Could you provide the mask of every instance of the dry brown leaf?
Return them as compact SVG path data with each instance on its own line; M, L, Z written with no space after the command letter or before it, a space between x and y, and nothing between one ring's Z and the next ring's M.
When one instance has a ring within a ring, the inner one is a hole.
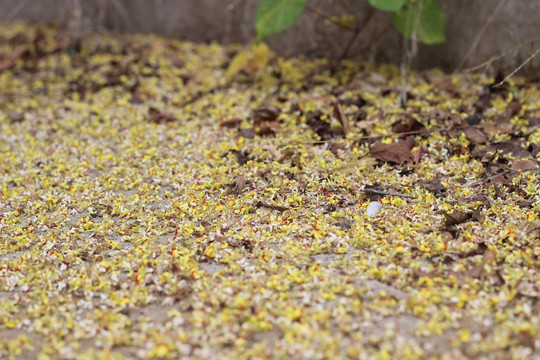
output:
M477 158L482 158L489 153L494 153L498 151L504 154L511 154L518 158L523 158L530 157L531 153L526 149L521 146L518 142L507 141L505 142L494 143L482 148L476 147L472 150L472 155Z
M473 215L462 211L457 211L452 214L449 214L445 212L443 212L443 214L445 218L444 226L447 227L454 225L457 225L463 223L468 220L471 219L472 216Z
M469 141L473 145L485 143L487 141L487 137L483 131L478 128L474 126L469 126L471 127L467 127L464 131L466 137Z
M482 129L485 133L490 135L494 135L502 133L512 133L514 132L513 125L512 123L503 123L505 124L500 124L496 125L492 124L484 124L478 125L478 128Z
M253 112L254 121L253 125L253 129L257 135L263 136L268 135L273 135L277 132L281 130L281 126L278 120L280 113L280 109L272 105L266 104L256 108Z
M238 118L230 118L232 119L225 120L220 123L220 127L225 128L234 128L239 126L243 120L244 119Z
M392 124L392 128L395 133L406 133L416 131L418 131L424 128L424 125L418 121L413 117L410 115L406 115L405 118L395 122Z
M429 153L426 148L422 147L421 148L414 151L412 151L413 162L417 164L419 163L420 159L424 156L429 154Z
M8 118L11 122L20 122L24 120L25 119L25 115L23 112L19 112L12 110L8 110L7 114Z
M178 119L172 115L158 109L154 107L150 107L148 111L148 116L151 121L156 123L161 124L178 121Z
M370 149L370 154L375 158L381 161L390 162L398 164L401 164L405 162L413 160L412 154L409 147L405 144L401 143L393 143L389 144L379 143L375 143Z
M540 167L540 163L538 161L530 160L517 160L512 162L511 170L528 170L535 169Z
M343 131L345 137L348 133L350 129L349 128L349 121L347 117L344 113L342 109L340 104L336 101L333 105L333 109L334 117L341 123Z
M365 120L363 120L356 123L356 127L367 132L371 131L375 125L375 122L370 120L371 121Z
M231 194L240 195L246 184L245 176L242 174L236 177L234 183L227 193L227 194Z

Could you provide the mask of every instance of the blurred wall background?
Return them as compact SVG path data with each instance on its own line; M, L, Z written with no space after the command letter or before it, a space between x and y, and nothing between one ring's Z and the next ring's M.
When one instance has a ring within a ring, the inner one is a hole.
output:
M0 19L47 22L55 20L71 22L74 30L82 33L104 29L133 33L153 33L198 42L245 43L254 38L253 18L259 0L0 0ZM335 59L343 56L363 60L392 62L397 63L401 62L405 53L404 41L398 32L392 27L390 14L373 10L366 0L308 0L308 8L293 27L268 39L274 51L284 54L302 54L312 57L324 56ZM449 18L446 30L447 43L431 46L420 45L411 65L418 69L438 67L448 71L470 67L483 62L539 35L540 31L540 0L439 0ZM485 71L511 70L532 54L540 45L539 40L489 66ZM330 16L352 13L356 20L356 26L362 29L358 34L326 22L316 15L318 10ZM537 74L540 66L540 55L523 69ZM353 45L345 52L348 42Z

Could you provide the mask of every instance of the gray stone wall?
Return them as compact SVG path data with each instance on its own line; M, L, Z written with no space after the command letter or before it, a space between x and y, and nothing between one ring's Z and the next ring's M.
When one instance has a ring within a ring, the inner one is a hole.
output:
M114 31L152 33L199 42L246 43L254 37L253 20L258 0L0 0L0 20L24 19L32 21L70 20L86 30L103 27ZM441 45L429 46L419 45L417 54L411 64L416 68L439 67L448 71L466 68L480 63L540 34L540 0L440 0L449 20L446 29L447 42ZM372 10L366 0L308 0L308 9L293 27L268 39L274 51L285 54L302 54L312 57L324 56L335 59L343 56L348 43L353 42L346 56L360 60L400 62L405 54L402 36L392 27L390 14ZM315 15L318 8L328 15L353 14L363 29L352 41L355 34L335 25L326 23ZM516 53L507 56L493 64L488 70L512 69L529 56L540 44L540 40ZM540 64L540 56L532 60L532 65ZM73 15L79 7L82 11L78 18Z

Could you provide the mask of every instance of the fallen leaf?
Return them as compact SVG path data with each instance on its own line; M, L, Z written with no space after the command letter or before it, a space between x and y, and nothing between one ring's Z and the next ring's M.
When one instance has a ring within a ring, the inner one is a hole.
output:
M482 114L491 102L492 96L491 92L487 91L480 95L478 99L473 105L473 106L477 113L478 113Z
M494 143L481 148L477 146L473 150L471 154L476 158L482 158L489 153L494 153L498 151L504 154L511 154L517 158L523 158L530 157L531 153L526 149L522 147L519 143L515 142L508 141L504 142Z
M426 148L422 147L421 148L416 150L412 151L413 162L417 164L419 163L420 159L424 156L429 154L429 153Z
M178 121L179 120L172 115L162 111L154 107L150 107L148 111L148 115L150 120L155 123L161 124Z
M540 167L540 162L532 160L516 160L512 162L511 170L528 170L535 169Z
M486 143L485 142L487 141L487 137L485 133L481 130L478 128L474 126L468 126L464 131L466 137L469 141L473 145Z
M479 243L476 249L470 251L464 252L460 252L455 255L459 257L460 258L466 258L478 255L483 255L488 248L486 244L482 242L480 243Z
M253 129L257 135L273 135L281 129L281 125L277 120L280 114L280 109L272 105L266 104L256 108L253 112L253 119L254 117Z
M323 140L328 140L334 137L334 134L332 130L329 122L322 119L323 113L319 110L310 112L306 114L306 122L309 127Z
M434 179L430 181L420 181L418 185L422 186L427 190L435 194L439 194L446 191L446 188L442 184L439 179Z
M445 218L444 225L446 227L457 225L463 223L472 218L472 214L461 211L457 211L452 214L443 211L443 214Z
M230 118L232 119L225 120L220 123L220 127L223 128L235 128L239 126L242 123L243 119L239 118Z
M243 174L236 176L234 183L228 185L230 186L229 190L225 193L228 195L231 194L240 195L246 184L245 176Z
M392 124L392 128L395 133L406 133L411 132L418 131L424 128L425 126L410 115L406 115L404 119L397 121Z
M264 69L267 65L269 58L270 50L268 46L265 42L259 42L258 44L254 44L252 48L253 50L253 54L245 69L248 74L253 74Z
M488 266L488 269L493 267L496 263L496 252L486 247L483 254L482 261L466 271L465 275L475 278L482 278L486 271L486 266Z
M255 43L248 46L236 54L231 61L226 72L227 76L231 77L242 71L244 71L249 74L253 74L265 68L268 62L270 50L264 41L259 43Z
M226 72L227 76L231 77L235 75L247 67L249 60L250 53L248 49L246 48L237 53L232 59Z
M9 120L14 123L18 122L22 122L25 118L25 114L23 112L19 112L12 110L8 110L7 115Z
M344 113L339 103L338 102L334 102L333 106L333 110L334 116L340 122L342 126L344 136L346 136L349 132L349 121L347 117Z
M387 144L381 143L377 143L370 147L370 154L375 158L381 161L390 162L400 164L404 163L413 159L410 149L408 146L402 143L395 143Z
M0 72L7 70L14 66L18 60L24 56L25 52L29 51L28 50L21 46L16 46L11 53L11 55L9 58L0 60Z
M514 100L510 102L509 102L507 106L506 113L505 113L507 120L508 120L517 115L518 115L521 110L522 107L519 101L518 100Z
M230 150L226 153L233 153L235 156L239 165L243 166L244 165L250 160L252 160L253 159L249 156L249 152L246 150L241 151L234 149Z

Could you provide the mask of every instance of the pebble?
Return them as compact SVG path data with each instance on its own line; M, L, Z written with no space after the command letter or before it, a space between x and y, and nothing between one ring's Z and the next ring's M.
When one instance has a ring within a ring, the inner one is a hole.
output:
M379 202L372 202L368 205L367 210L367 214L371 217L375 217L380 211L383 205Z

